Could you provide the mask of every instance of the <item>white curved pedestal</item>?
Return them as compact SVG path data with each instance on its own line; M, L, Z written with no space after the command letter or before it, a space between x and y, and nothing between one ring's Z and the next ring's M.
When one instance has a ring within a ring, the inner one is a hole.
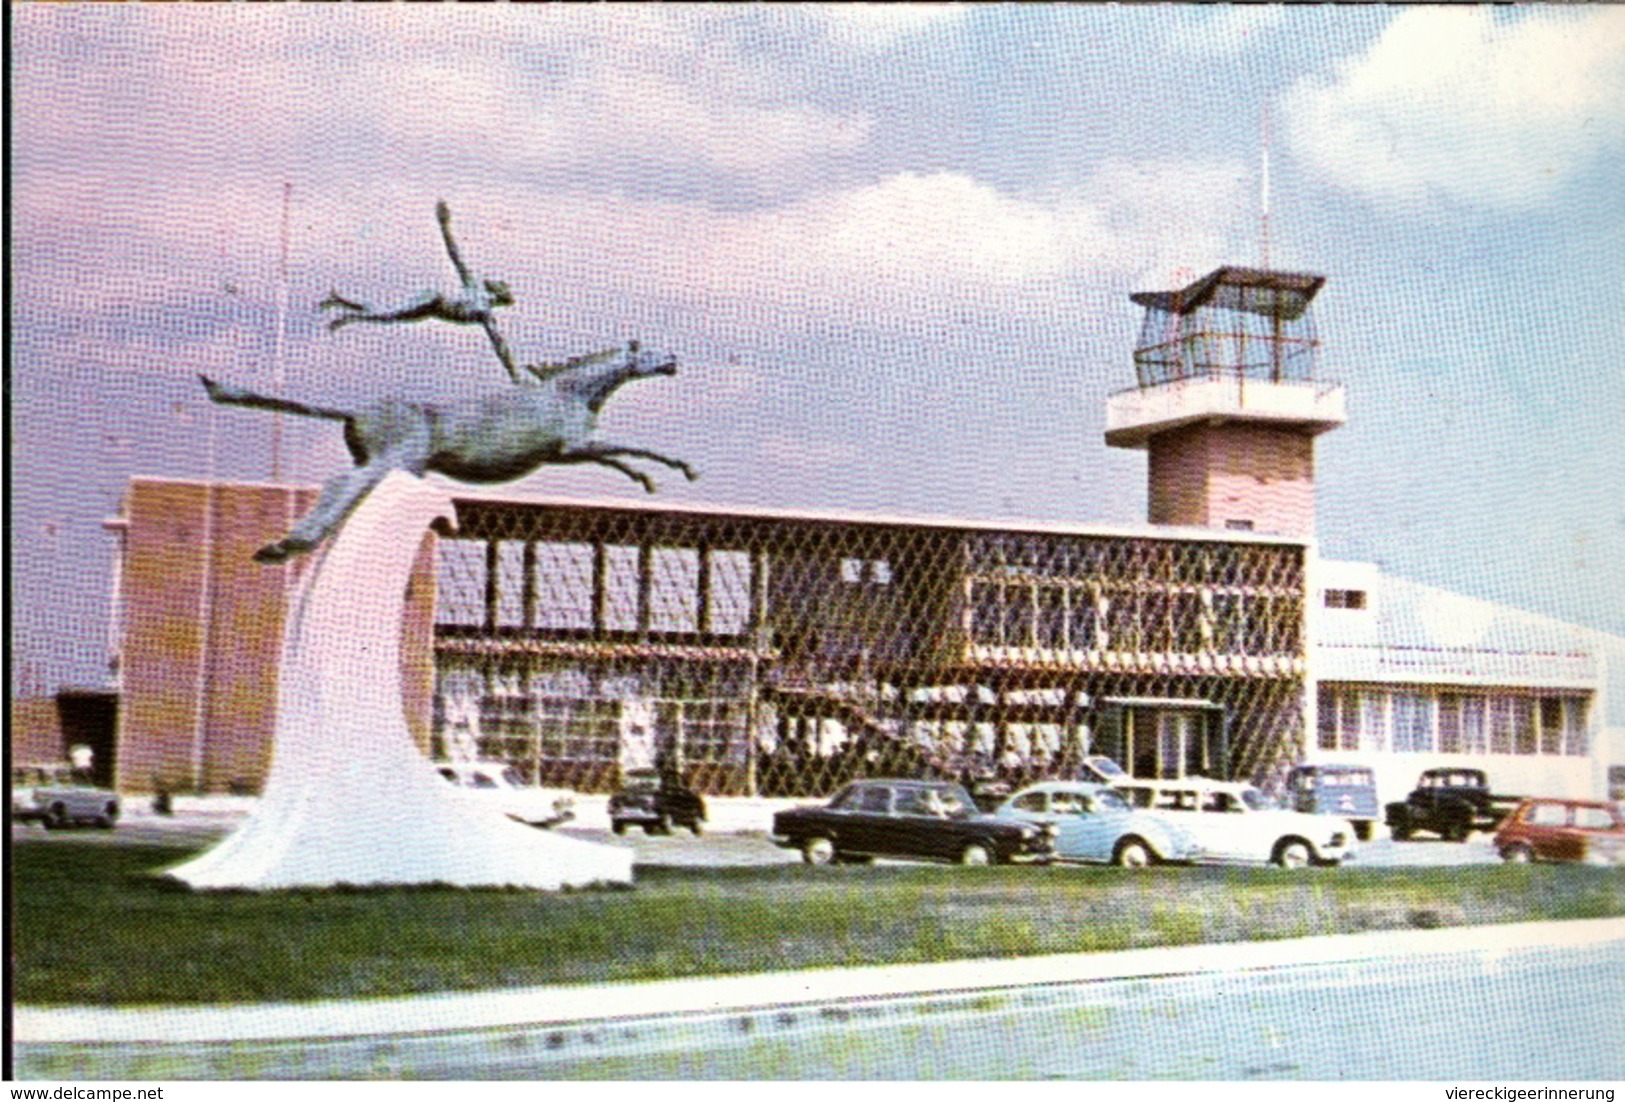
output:
M272 766L258 807L236 831L199 857L169 870L166 874L199 889L251 889L443 883L460 886L508 886L549 890L632 881L632 853L531 828L490 809L474 806L439 776L410 737L404 716L400 666L400 641L405 592L423 532L435 518L453 519L451 500L443 491L400 471L379 484L346 520L295 596L282 648Z

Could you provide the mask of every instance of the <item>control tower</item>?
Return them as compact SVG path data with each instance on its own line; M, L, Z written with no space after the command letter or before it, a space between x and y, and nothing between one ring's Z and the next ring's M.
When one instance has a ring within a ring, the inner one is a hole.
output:
M1134 358L1138 385L1108 398L1105 438L1107 445L1148 450L1149 521L1154 524L1219 527L1293 536L1312 536L1314 524L1313 438L1346 422L1344 388L1315 378L1317 341L1309 308L1325 279L1316 275L1226 265L1179 290L1136 293L1130 297L1146 311Z

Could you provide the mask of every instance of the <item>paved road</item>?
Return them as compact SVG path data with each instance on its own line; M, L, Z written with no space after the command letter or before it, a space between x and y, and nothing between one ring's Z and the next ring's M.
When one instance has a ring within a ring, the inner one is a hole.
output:
M1625 989L1625 942L1583 951L1540 949L1498 956L1451 954L1265 971L1154 978L784 1011L751 1019L736 1016L667 1023L663 1032L623 1039L607 1029L593 1051L522 1057L443 1069L450 1076L616 1079L950 1079L1449 1080L1619 1080L1625 1077L1625 1021L1618 1013L1618 994Z
M347 1003L207 1009L20 1011L13 1053L23 1079L295 1079L906 1080L941 1079L1438 1080L1464 1082L1617 1081L1625 1077L1625 1022L1618 1013L1618 993L1625 988L1625 925L1611 921L1378 935L1048 958L1046 962L992 961L623 985L601 991L551 989Z

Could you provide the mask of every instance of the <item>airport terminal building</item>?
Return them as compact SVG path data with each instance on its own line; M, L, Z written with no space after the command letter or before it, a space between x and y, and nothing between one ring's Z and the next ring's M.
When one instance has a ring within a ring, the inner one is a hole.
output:
M1398 798L1424 766L1476 763L1501 790L1601 795L1610 763L1625 762L1625 640L1384 576L1372 565L1322 559L1314 539L1314 438L1345 421L1344 388L1316 377L1311 307L1320 276L1224 267L1178 291L1134 295L1145 311L1133 386L1108 398L1106 444L1148 452L1149 517L1143 525L991 524L952 519L579 500L455 488L455 532L425 533L405 604L402 666L407 721L427 753L505 758L536 782L605 792L629 769L671 762L705 793L819 797L857 775L998 776L1013 783L1070 774L1084 755L1109 755L1137 775L1237 777L1272 787L1300 761L1357 761L1376 768L1385 798ZM250 558L313 502L309 488L133 478L112 529L118 539L113 642L120 704L110 766L125 791L255 791L268 772L280 637L294 580L305 564L268 568Z

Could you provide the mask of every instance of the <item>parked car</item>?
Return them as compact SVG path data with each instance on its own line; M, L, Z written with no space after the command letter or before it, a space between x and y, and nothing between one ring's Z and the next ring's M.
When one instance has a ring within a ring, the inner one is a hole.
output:
M548 828L574 819L575 794L567 790L528 785L519 770L502 761L475 760L460 762L444 761L435 763L437 770L447 782L465 791L473 802L498 810L515 820L537 828Z
M1136 868L1156 863L1194 861L1201 853L1189 832L1167 817L1135 810L1115 788L1104 784L1076 781L1056 781L1033 785L1012 796L995 813L1000 817L1055 828L1055 860L1104 863Z
M778 846L800 850L806 863L861 862L878 856L922 859L974 865L1047 862L1053 854L1054 828L1002 818L979 812L966 789L952 782L888 779L868 779L849 783L823 807L800 807L775 814L771 837Z
M614 833L621 834L630 826L641 826L647 834L668 834L674 825L689 828L696 836L702 833L707 811L703 798L685 784L675 773L652 770L627 771L620 789L610 798L608 809Z
M1303 764L1294 768L1286 779L1284 804L1291 809L1309 814L1331 815L1351 821L1358 841L1370 841L1381 812L1374 773L1369 767L1350 764L1323 764Z
M1418 830L1434 833L1447 841L1464 842L1474 830L1492 831L1519 802L1522 797L1492 794L1484 771L1476 768L1445 767L1425 770L1420 774L1416 786L1404 801L1388 803L1384 817L1393 838L1399 841L1407 840Z
M1106 756L1093 755L1084 757L1078 765L1078 779L1103 784L1113 784L1130 779L1132 775L1113 759Z
M1501 824L1494 837L1495 848L1506 862L1522 863L1534 860L1618 865L1625 864L1625 811L1616 804L1594 801L1541 798L1529 798L1523 800Z
M1011 795L1014 789L1010 782L1000 777L993 771L987 770L963 777L963 787L970 795L976 809L985 813L992 813Z
M1355 854L1351 825L1341 820L1282 809L1256 787L1241 783L1188 778L1181 780L1131 780L1116 786L1133 806L1165 815L1187 830L1200 850L1202 862L1269 862L1287 869L1310 865L1335 865Z
M109 830L115 826L122 809L119 796L111 790L92 783L69 764L16 765L11 772L11 818L21 821L38 821L47 829L60 829L83 824Z

